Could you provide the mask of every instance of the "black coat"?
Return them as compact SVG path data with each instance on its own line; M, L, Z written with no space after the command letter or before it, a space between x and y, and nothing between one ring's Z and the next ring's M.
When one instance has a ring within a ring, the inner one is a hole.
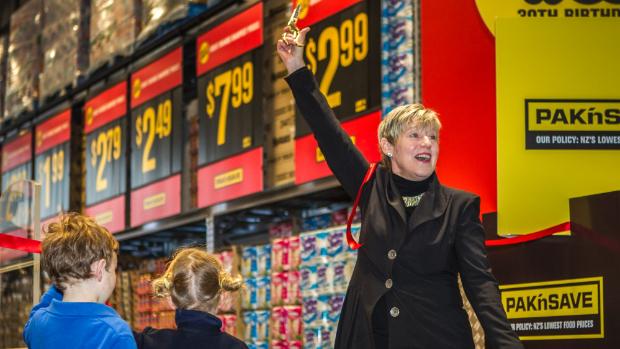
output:
M460 273L466 293L484 329L487 348L523 348L517 336L511 329L500 301L497 281L491 273L484 244L485 234L479 218L479 198L472 194L442 186L434 173L428 190L411 216L407 217L403 201L390 172L380 166L373 177L364 187L360 202L361 220L360 242L364 245L358 250L358 257L340 317L336 339L336 348L374 348L372 315L379 300L384 299L386 308L376 310L388 312L384 317L387 324L390 348L474 348L471 329L459 291L457 277ZM312 130L330 167L350 196L355 197L368 165L366 161L343 131L309 71L303 68L286 77L299 108Z
M151 349L175 349L179 348L212 349L248 349L246 344L233 336L221 331L222 321L215 316L205 312L180 309L176 311L175 318L177 329L155 329L148 327L141 333L134 332L134 336L136 340L138 348Z
M469 193L442 186L436 176L412 216L407 219L404 206L390 174L382 168L378 168L373 180L366 185L360 207L362 219L360 237L361 247L342 311L336 341L336 348L373 348L370 318L378 300L385 295L390 348L473 348L472 334L467 315L463 307L456 276L460 273L466 293L484 329L487 348L523 348L507 321L505 313L501 305L497 284L488 264L484 243L485 235L479 219L479 198Z

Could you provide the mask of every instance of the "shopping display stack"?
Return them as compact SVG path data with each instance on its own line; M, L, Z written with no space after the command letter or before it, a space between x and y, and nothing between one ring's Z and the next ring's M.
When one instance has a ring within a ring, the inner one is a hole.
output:
M86 20L80 13L87 10L86 2L79 0L45 0L43 8L43 28L41 41L43 57L43 67L40 79L41 101L52 100L67 93L66 88L74 85L77 81L78 77L85 73L88 63L88 41L83 39L88 37Z
M222 320L222 330L234 336L239 337L242 330L240 327L240 323L238 320L241 301L240 292L222 292L217 310L217 316ZM239 255L238 248L232 248L214 254L221 262L225 271L234 276L239 274Z
M316 215L301 220L301 225L297 230L304 231L298 235L293 234L293 225L288 222L276 224L270 229L271 245L246 246L241 249L241 270L246 279L246 287L242 301L243 313L243 339L252 349L268 349L333 348L337 324L344 297L356 260L356 254L346 246L344 219L347 209L334 212ZM353 230L355 235L359 230L359 225L354 225Z
M280 349L301 347L303 330L302 319L300 271L299 271L301 251L300 236L291 236L274 239L272 245L271 304L272 302L271 319L271 347Z
M303 329L304 348L333 348L337 326L348 283L351 277L357 256L355 251L351 250L346 243L345 234L346 226L342 225L337 227L327 228L301 233L301 263L300 267L303 304ZM354 225L351 230L356 234L359 230L359 225Z
M245 288L242 294L242 303L244 328L244 339L250 348L267 348L269 337L269 322L271 311L271 278L270 274L271 268L271 258L272 246L268 244L256 246L246 246L241 249L241 271L245 281Z
M134 328L139 331L147 327L160 328L175 328L174 314L174 310L170 302L166 299L154 297L152 290L151 281L164 273L166 265L167 258L146 260L142 262L136 279L132 280L135 297L134 304L135 316Z
M137 0L92 0L90 12L90 31L89 72L93 72L99 69L113 64L118 57L128 55L133 52L133 45L140 31L140 8Z
M116 287L113 294L109 300L110 305L119 313L119 315L129 323L133 330L140 331L147 327L160 328L175 328L175 323L174 310L170 303L167 299L159 298L154 297L151 285L151 281L162 274L165 268L167 262L167 258L158 258L156 259L146 259L135 261L137 268L124 270L117 273L117 280Z
M39 96L39 76L41 72L41 47L39 38L41 33L42 0L30 0L17 9L11 16L9 38L5 99L4 104L5 110L4 117L16 117L22 113L34 111L37 105Z

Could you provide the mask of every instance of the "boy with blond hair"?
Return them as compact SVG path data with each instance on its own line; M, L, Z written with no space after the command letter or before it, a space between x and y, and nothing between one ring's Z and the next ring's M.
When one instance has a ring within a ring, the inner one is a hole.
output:
M113 292L116 281L117 256L119 245L110 232L90 218L76 213L60 215L59 220L49 225L42 243L41 264L51 279L53 285L43 296L40 303L33 308L24 330L24 340L29 348L137 348L131 330L126 322L122 320L115 310L104 304Z

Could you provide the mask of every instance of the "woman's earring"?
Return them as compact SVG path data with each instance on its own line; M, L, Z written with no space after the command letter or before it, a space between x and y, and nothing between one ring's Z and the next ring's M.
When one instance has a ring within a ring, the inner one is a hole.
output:
M386 155L390 158L392 158L392 153L388 152Z

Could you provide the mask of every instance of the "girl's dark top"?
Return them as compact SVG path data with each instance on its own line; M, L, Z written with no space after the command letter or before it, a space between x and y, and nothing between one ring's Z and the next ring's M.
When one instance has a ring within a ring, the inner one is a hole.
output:
M249 348L244 342L229 334L221 331L222 323L219 318L209 313L200 311L181 309L176 309L175 318L177 329L154 329L150 327L145 328L142 333L134 332L134 336L136 340L138 348L153 349L183 348L198 349L218 348L245 349Z
M508 322L500 300L498 285L490 270L484 244L485 234L479 219L480 199L473 194L443 186L435 173L424 183L412 183L379 166L370 181L364 185L359 205L362 222L359 239L362 244L342 309L336 337L336 348L375 348L379 338L379 348L474 348L472 336L467 315L463 307L457 280L460 274L467 295L484 329L486 348L524 348ZM286 77L299 109L313 132L330 168L350 197L356 196L369 165L366 160L343 130L309 70L304 67ZM407 209L402 196L424 194L416 207Z

